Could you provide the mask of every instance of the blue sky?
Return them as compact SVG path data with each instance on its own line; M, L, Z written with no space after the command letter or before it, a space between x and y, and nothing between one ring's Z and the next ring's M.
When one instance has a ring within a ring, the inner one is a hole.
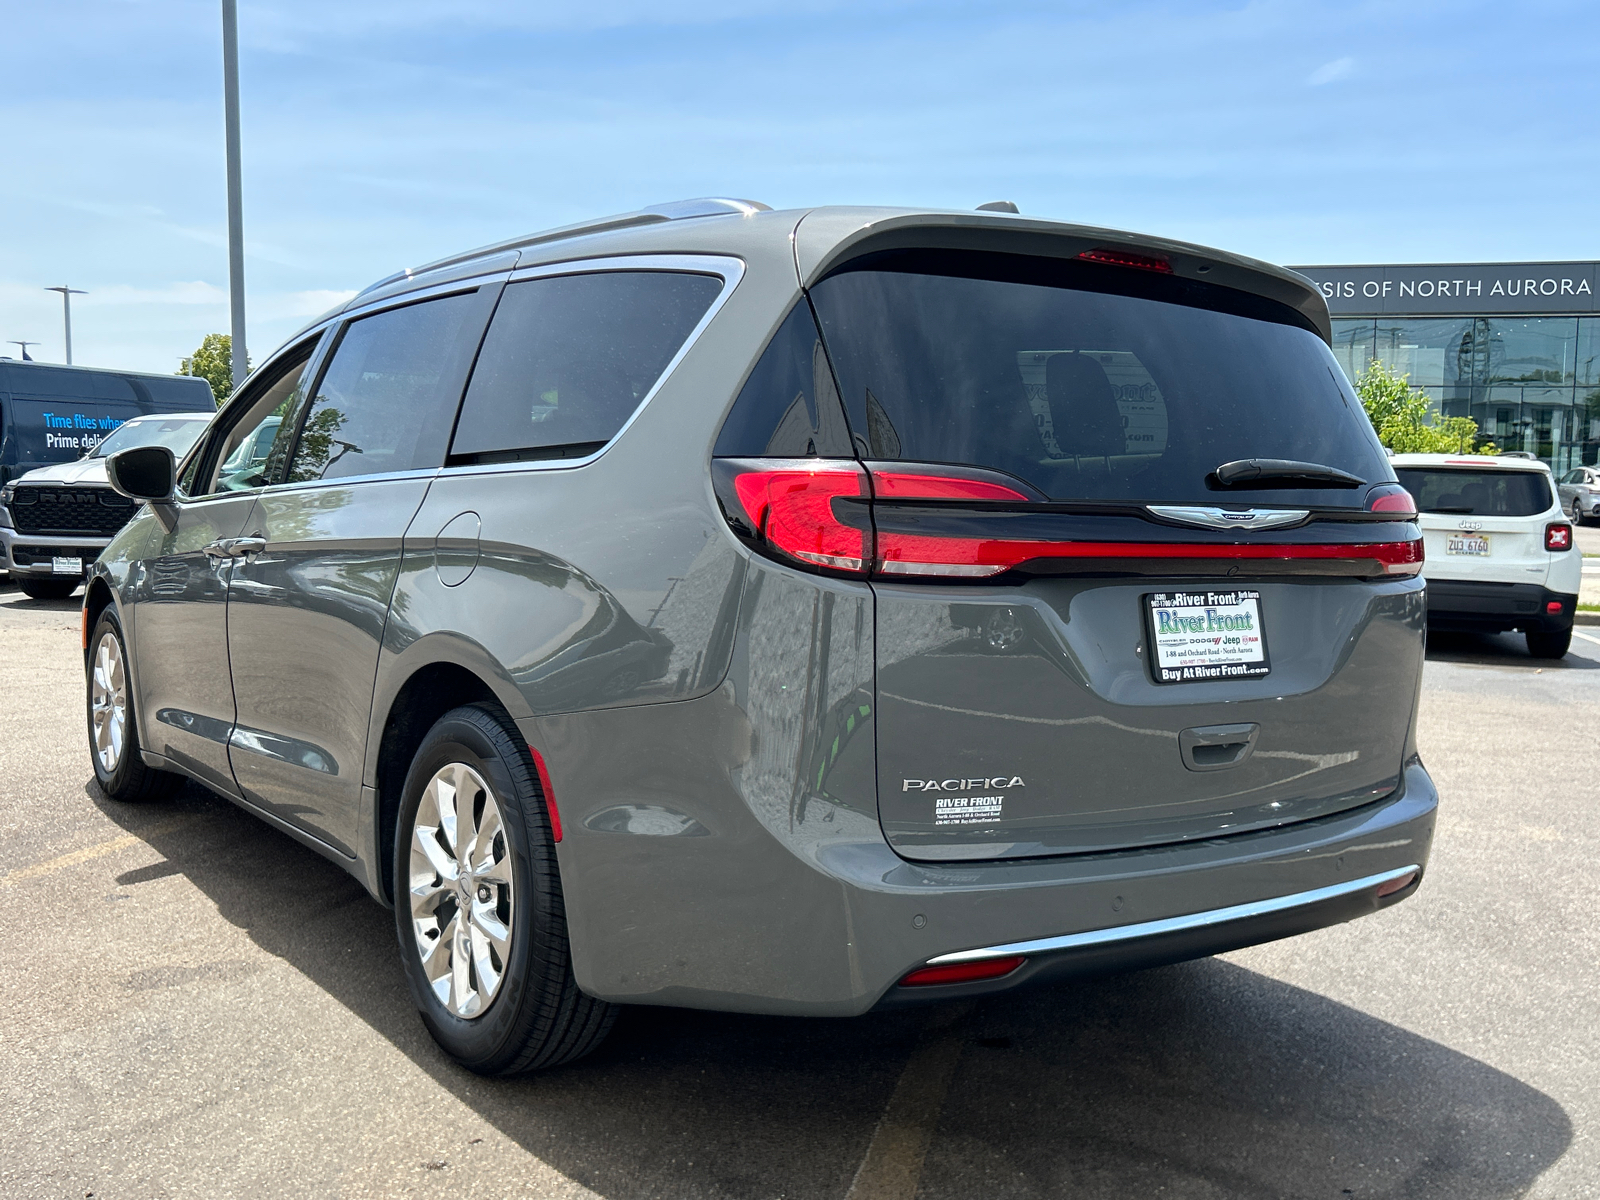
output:
M511 235L673 198L723 193L784 207L831 203L903 203L961 207L1008 197L1027 213L1162 233L1289 263L1600 258L1600 7L1591 3L1033 3L889 0L584 0L526 4L240 0L249 341L259 356L336 299L397 268ZM61 360L60 282L90 291L73 305L76 362L168 371L209 332L228 328L218 0L0 0L7 80L0 92L0 339L37 339L36 358Z

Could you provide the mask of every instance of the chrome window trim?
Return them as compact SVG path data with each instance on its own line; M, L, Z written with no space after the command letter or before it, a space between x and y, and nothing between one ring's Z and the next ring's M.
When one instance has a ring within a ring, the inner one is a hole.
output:
M1020 955L1029 955L1099 946L1203 928L1209 926L1277 913L1351 895L1420 872L1419 865L1412 865L1321 888L1192 914L1047 938L949 953L927 959L927 965L936 966Z
M341 327L368 316L415 303L478 290L507 280L509 269L503 266L492 271L425 286L371 300L343 311L329 321L329 327Z
M724 280L721 291L627 419L601 448L584 457L448 466L441 469L442 475L468 475L575 470L595 462L623 437L640 416L723 307L744 276L745 263L734 256L699 254L642 254L569 260L544 264L513 270L506 286L525 281L556 276L639 270L716 275Z
M290 481L264 486L252 494L263 496L341 486L348 484L382 482L435 477L442 471L442 467L429 467L391 472L378 472L362 475L342 476L331 479L320 478L311 480Z

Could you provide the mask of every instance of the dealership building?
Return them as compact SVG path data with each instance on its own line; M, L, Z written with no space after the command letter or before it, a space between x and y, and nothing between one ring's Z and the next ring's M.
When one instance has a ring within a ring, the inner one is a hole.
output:
M1483 434L1507 450L1527 450L1549 463L1558 476L1576 465L1594 465L1600 455L1600 262L1550 262L1428 265L1302 266L1293 268L1313 280L1327 300L1332 320L1335 354L1353 380L1376 358L1423 389L1443 415L1473 417Z

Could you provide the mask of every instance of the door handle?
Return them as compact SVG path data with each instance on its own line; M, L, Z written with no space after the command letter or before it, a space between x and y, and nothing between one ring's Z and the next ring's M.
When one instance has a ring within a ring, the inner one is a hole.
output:
M232 558L247 557L262 552L266 546L266 538L258 536L219 539L204 547L203 553L209 558Z
M1188 770L1201 772L1227 769L1242 764L1252 753L1260 732L1260 725L1254 722L1189 728L1179 733L1179 747L1183 764Z

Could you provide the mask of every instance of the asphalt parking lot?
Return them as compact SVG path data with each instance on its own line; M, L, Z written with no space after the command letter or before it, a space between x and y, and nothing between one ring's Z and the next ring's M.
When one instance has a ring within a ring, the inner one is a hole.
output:
M1579 1197L1600 1195L1600 952L1596 754L1600 735L1600 627L1588 627L1558 665L1528 659L1519 637L1434 639L1426 670L1420 745L1444 799L1430 874L1415 899L1363 921L1220 958L959 1006L838 1021L772 1019L653 1009L630 1009L598 1055L536 1079L491 1083L458 1070L436 1050L405 998L390 916L337 868L198 788L148 809L116 806L99 795L86 759L76 603L37 603L0 584L0 1040L0 1194L18 1197L325 1196L942 1198L993 1197Z

